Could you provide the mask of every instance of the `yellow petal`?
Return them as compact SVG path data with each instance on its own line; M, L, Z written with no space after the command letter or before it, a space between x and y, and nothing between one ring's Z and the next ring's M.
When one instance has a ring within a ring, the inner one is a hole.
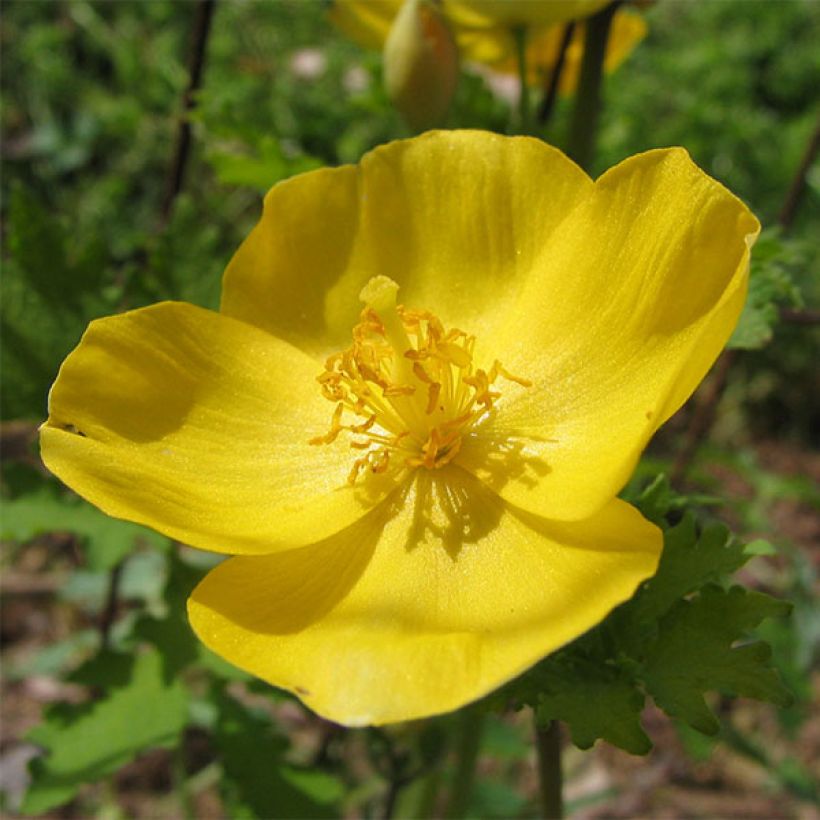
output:
M463 26L482 27L493 27L497 26L510 27L542 25L548 25L589 16L608 4L611 0L445 0L445 11Z
M333 0L329 9L329 17L332 23L353 41L366 48L381 49L386 40L393 21L402 5L402 0Z
M222 311L263 328L311 353L325 353L346 347L361 309L358 293L373 276L386 275L401 285L399 300L406 305L433 310L447 325L480 331L479 341L493 333L495 318L530 276L544 246L574 205L584 198L592 186L591 180L559 151L534 138L509 138L479 131L442 131L388 144L366 155L360 165L315 171L277 184L267 195L262 219L231 261L224 278Z
M309 439L327 432L333 407L321 395L315 380L322 366L294 348L250 326L212 312L181 303L165 303L92 323L75 351L65 361L50 394L50 417L41 430L41 452L47 467L82 496L111 515L145 524L186 543L222 552L259 554L315 542L351 524L394 486L389 476L373 476L365 490L345 483L353 458L345 442L311 447Z
M598 623L613 607L630 597L638 584L655 571L662 540L660 531L628 505L616 499L588 521L560 524L514 511L460 469L449 467L433 473L421 471L406 492L380 506L349 529L313 547L265 557L231 559L213 570L194 592L188 604L191 626L209 647L243 669L298 695L310 708L329 719L347 725L379 724L417 718L455 709L487 693Z
M518 74L518 66L514 37L507 28L466 33L459 41L464 59L487 64L500 73ZM547 84L558 59L566 24L534 28L528 33L526 57L529 84L543 88ZM607 72L612 72L619 66L646 35L647 26L643 16L626 10L618 10L613 18L605 56L604 67ZM584 48L585 22L577 24L566 52L559 85L559 93L564 94L573 94L577 87Z
M706 373L733 330L745 300L750 250L760 226L744 204L695 166L683 149L656 150L631 158L606 173L596 182L594 195L576 210L543 247L542 257L507 318L505 331L497 337L498 356L509 370L535 383L530 389L511 388L497 404L497 415L463 447L458 460L514 503L545 516L567 520L585 518L603 506L624 485L649 437L687 398Z
M441 9L454 28L460 49L465 47L467 59L484 60L471 51L474 35L486 33L492 38L504 32L503 41L511 40L510 29L516 26L537 27L551 26L588 16L606 5L609 0L444 0ZM330 21L353 41L366 48L380 49L386 40L392 23L401 8L402 0L332 0L329 12ZM495 60L502 56L496 53Z

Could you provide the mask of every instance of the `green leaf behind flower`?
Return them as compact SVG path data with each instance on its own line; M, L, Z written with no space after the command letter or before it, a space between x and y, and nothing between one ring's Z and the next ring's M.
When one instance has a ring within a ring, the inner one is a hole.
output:
M658 705L671 716L681 718L699 731L709 734L719 731L719 723L706 705L703 696L706 691L717 691L770 701L782 706L789 705L791 698L775 671L768 665L771 655L770 647L762 641L747 642L735 647L736 642L744 640L750 630L766 618L784 615L790 611L790 605L765 594L734 587L727 591L715 586L706 586L693 601L679 600L663 620L656 638L648 648L642 669L646 685Z
M187 691L180 680L168 682L163 680L161 659L155 650L138 655L129 663L120 657L104 674L98 663L89 678L114 684L103 699L78 706L63 704L53 707L47 712L44 722L29 733L28 740L43 747L45 754L31 763L32 783L21 808L24 814L40 814L71 799L82 784L96 781L115 771L143 750L156 747L168 747L177 743L187 718Z
M552 655L496 695L492 701L532 705L541 724L560 719L566 723L575 745L588 749L599 737L634 754L645 754L652 746L639 721L648 695L671 717L678 718L702 733L713 734L720 726L703 698L710 691L746 696L785 705L791 701L789 692L770 663L771 650L766 643L749 639L750 631L767 618L782 616L790 612L790 605L769 596L735 586L727 590L720 585L758 550L744 547L723 525L713 522L700 526L691 508L692 500L674 493L665 477L659 477L634 499L644 514L664 529L664 548L656 575L641 586L631 600L617 608L596 628ZM680 518L674 525L667 518Z
M83 543L88 566L92 571L104 571L112 568L130 553L138 540L156 547L163 547L168 540L143 526L110 517L75 496L62 492L53 484L45 484L33 492L13 499L3 500L3 512L0 534L4 538L25 542L43 533L64 531L76 534Z
M804 251L800 243L783 238L776 228L763 232L755 246L752 256L748 297L737 327L728 343L728 348L743 349L760 349L770 342L779 319L779 309L781 305L796 308L802 307L802 296L794 280L794 275L806 263Z
M286 738L275 733L270 718L262 713L255 713L221 691L215 699L220 711L214 738L225 766L224 776L219 783L231 818L321 818L339 816L338 804L344 792L343 784L335 777L320 771L288 765L281 759L288 745Z

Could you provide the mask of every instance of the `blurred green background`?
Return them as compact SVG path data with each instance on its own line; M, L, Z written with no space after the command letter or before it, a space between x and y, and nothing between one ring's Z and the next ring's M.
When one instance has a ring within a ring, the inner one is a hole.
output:
M66 817L378 816L387 789L438 741L388 732L343 732L308 715L294 702L228 668L192 641L183 617L185 596L209 561L132 525L112 521L64 493L37 465L36 426L46 415L47 392L61 362L94 317L170 298L216 307L223 267L260 214L262 193L277 180L316 167L356 161L374 145L409 134L381 90L379 54L364 52L329 26L320 0L217 2L194 111L191 150L182 190L165 209L198 3L157 0L110 2L5 0L2 18L2 284L3 554L3 696L0 783L6 812ZM621 68L608 78L594 174L648 147L684 145L698 164L748 203L767 229L756 252L751 312L731 364L663 430L643 462L639 477L670 469L688 494L719 496L718 514L744 539L764 538L775 547L744 570L744 582L793 600L793 617L764 627L796 704L785 711L747 702L718 704L727 724L719 745L648 713L647 726L657 748L644 760L599 744L593 753L567 753L567 798L576 816L810 816L817 796L811 765L820 755L816 662L820 620L812 606L820 541L820 379L817 367L820 290L820 163L809 167L800 204L786 227L777 223L820 114L820 4L811 0L701 2L662 0L645 11L650 33ZM532 816L536 799L526 721L510 715L491 718L482 750L471 812L482 817ZM510 130L511 105L475 73L464 72L447 126ZM90 695L110 685L116 690L103 717L112 736L138 735L117 747L94 747L100 738L76 716ZM543 137L561 146L572 101L562 99ZM34 788L25 765L40 745L53 749L51 770L35 767ZM402 790L405 807L422 805L422 778ZM128 650L141 641L161 649L135 663ZM135 708L155 715L140 728L127 721ZM443 780L454 776L444 750ZM692 441L699 413L708 423ZM137 686L115 689L128 676Z

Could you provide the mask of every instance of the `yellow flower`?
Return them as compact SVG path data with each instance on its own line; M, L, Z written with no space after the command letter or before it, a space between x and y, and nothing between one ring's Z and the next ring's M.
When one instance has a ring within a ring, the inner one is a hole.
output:
M461 46L463 59L485 64L500 73L515 75L519 72L513 33L508 29L499 28L462 36ZM565 25L533 28L527 39L526 51L527 79L528 85L544 88L558 59ZM604 62L604 70L611 73L617 69L647 33L647 25L642 15L621 8L614 15L609 35ZM576 25L566 52L558 92L565 95L574 93L577 88L584 51L585 21L579 21Z
M182 303L164 303L94 322L60 369L41 436L43 461L67 484L109 514L148 525L187 544L236 555L212 571L190 597L189 620L202 640L229 661L298 696L313 710L344 725L378 724L445 712L480 697L596 624L655 570L661 545L660 531L617 496L650 436L689 396L728 339L746 297L749 250L760 227L745 205L697 168L682 149L655 150L628 159L593 182L559 151L532 139L453 130L378 147L355 166L319 170L279 183L266 196L263 217L226 269L220 314Z
M469 26L489 28L502 26L510 28L552 24L585 17L593 14L609 4L612 0L442 0L442 4L452 16Z
M486 65L501 73L517 74L518 70L515 41L512 28L504 17L479 16L452 0L442 6L452 25L462 60ZM515 6L529 11L526 58L528 69L528 83L535 86L544 86L557 60L565 26L557 22L596 11L603 3L578 3L526 2ZM334 0L329 16L335 25L353 40L366 48L382 48L402 5L402 0ZM614 15L608 41L604 67L606 71L614 71L646 35L647 26L642 16L621 8ZM572 94L577 86L583 54L585 23L581 20L577 25L565 57L559 90L563 94ZM558 15L572 11L567 18Z

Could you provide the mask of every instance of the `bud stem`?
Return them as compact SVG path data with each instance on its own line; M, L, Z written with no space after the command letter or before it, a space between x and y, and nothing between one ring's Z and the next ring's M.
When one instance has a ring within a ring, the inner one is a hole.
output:
M587 19L580 79L570 129L568 153L583 169L588 170L594 155L596 134L601 106L601 87L604 59L614 13L619 4L617 0Z
M520 88L518 104L519 131L524 134L531 133L531 111L529 87L528 82L526 45L527 47L527 26L517 26L512 31L516 46L517 60Z

